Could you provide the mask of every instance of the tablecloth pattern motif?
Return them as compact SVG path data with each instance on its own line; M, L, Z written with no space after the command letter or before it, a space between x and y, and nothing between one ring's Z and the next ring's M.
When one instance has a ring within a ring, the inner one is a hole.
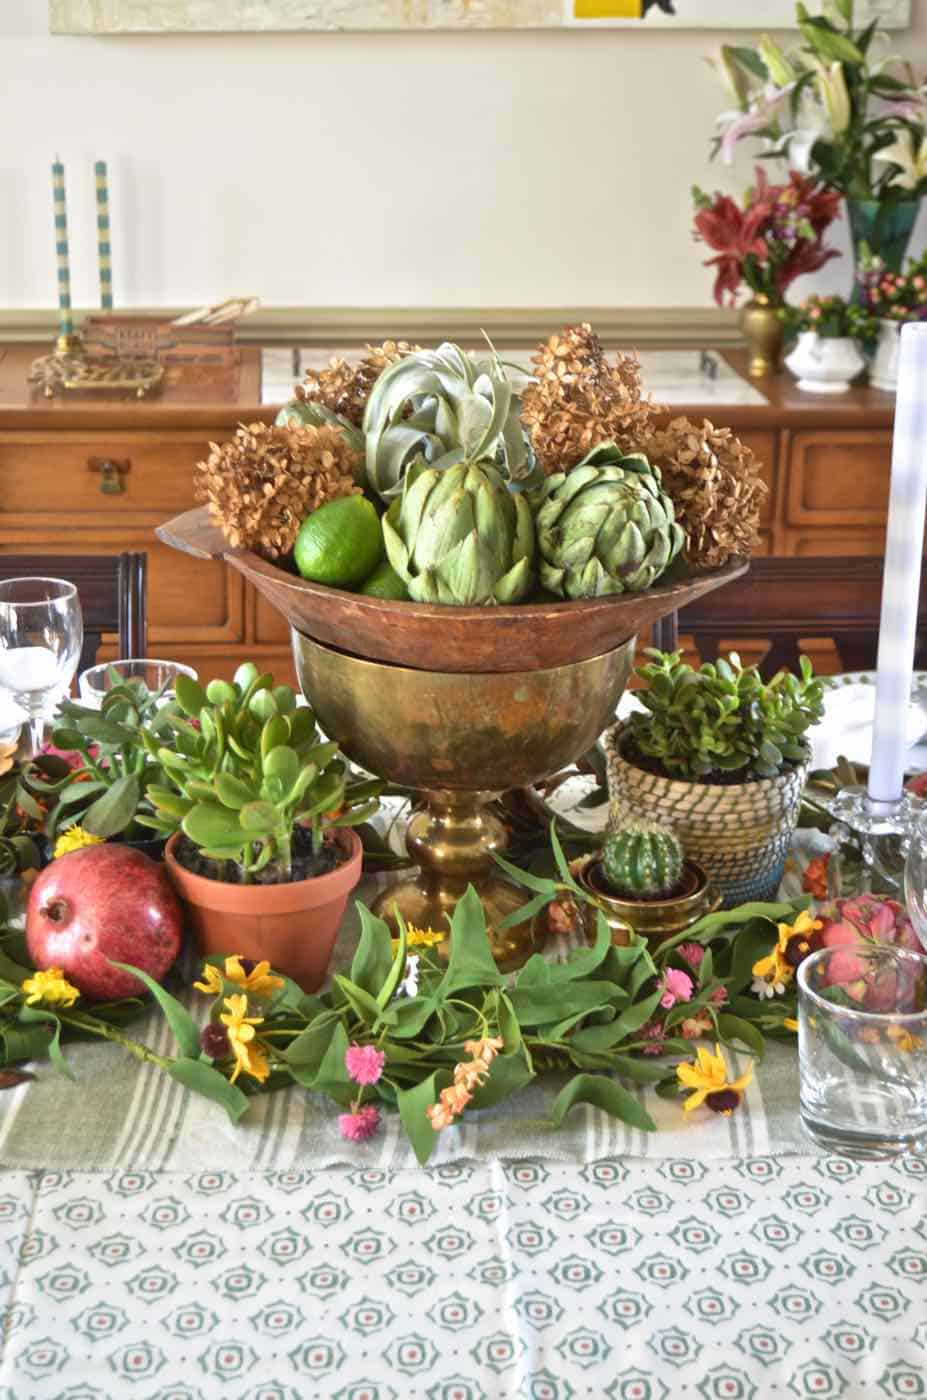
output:
M675 1158L653 1163L604 1159L579 1168L541 1162L454 1164L424 1171L366 1169L235 1174L232 1156L199 1173L6 1173L0 1180L0 1300L7 1305L0 1363L0 1400L397 1400L578 1400L591 1396L620 1400L765 1400L769 1397L927 1396L927 1158L863 1165L837 1158L749 1157L719 1165Z

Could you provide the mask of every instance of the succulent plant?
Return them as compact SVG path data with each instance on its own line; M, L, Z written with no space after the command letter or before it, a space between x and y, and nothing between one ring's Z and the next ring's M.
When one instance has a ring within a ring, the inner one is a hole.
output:
M112 685L98 710L66 699L59 703L51 738L58 752L71 755L70 763L49 755L42 770L34 764L27 773L28 788L50 804L44 825L45 835L52 841L70 827L76 825L102 839L122 835L133 841L149 835L137 825L139 812L152 810L146 803L147 788L161 777L161 768L144 746L143 731L162 736L170 734L163 691L151 691L139 680Z
M574 599L645 590L654 584L683 547L685 536L675 519L672 501L661 488L660 473L640 454L622 455L612 442L599 445L569 472L550 475L533 499L536 515L541 582L549 591Z
M443 469L417 464L406 473L402 496L393 502L383 519L384 542L389 561L415 601L466 606L518 602L532 588L535 533L530 507L523 494L510 492L496 469L486 464L460 463Z
M382 784L375 780L348 784L347 767L334 742L320 742L312 711L297 707L293 691L287 686L274 687L272 675L260 673L252 662L239 667L232 682L213 679L205 689L185 676L176 682L177 712L170 715L171 743L146 733L146 748L163 771L166 781L148 788L155 815L140 818L144 825L167 836L180 829L210 860L235 862L244 884L269 867L285 880L291 876L293 830L298 824L310 828L318 851L325 828L358 825L373 813Z
M683 851L678 837L668 829L652 823L631 822L607 837L602 850L601 865L606 880L616 893L634 899L652 899L671 895L680 885L683 868Z
M439 469L459 463L490 462L511 482L529 482L535 475L535 461L520 420L520 391L528 376L514 367L504 365L495 354L473 358L457 346L446 342L436 350L410 353L393 364L376 380L367 401L363 425L366 438L366 469L369 486L385 500L400 495L406 470L418 457Z
M809 756L804 733L823 716L823 691L806 656L801 658L801 677L782 671L765 684L756 666L743 667L736 653L694 669L682 661L680 652L664 653L649 648L646 654L653 659L637 672L648 685L634 693L646 709L631 714L624 724L622 748L628 758L628 745L646 759L655 760L668 776L694 781L737 772L744 780L777 777L788 765L802 762Z

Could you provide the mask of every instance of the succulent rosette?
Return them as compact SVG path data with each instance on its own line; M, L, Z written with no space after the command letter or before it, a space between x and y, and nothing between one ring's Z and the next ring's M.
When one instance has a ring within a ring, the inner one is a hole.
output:
M510 492L498 471L487 463L461 463L445 468L428 468L422 461L410 467L405 476L402 496L392 503L382 522L385 548L392 568L406 584L410 597L417 602L470 606L516 603L525 597L534 583L535 528L530 508L523 494Z
M643 454L622 455L614 443L602 444L568 472L551 475L535 497L541 582L549 591L573 599L643 591L655 583L684 546L685 534L676 520L672 500L662 489L660 473Z

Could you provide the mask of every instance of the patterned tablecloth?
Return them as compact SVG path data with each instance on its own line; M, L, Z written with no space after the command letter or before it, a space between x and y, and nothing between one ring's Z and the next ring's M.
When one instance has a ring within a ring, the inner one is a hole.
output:
M608 1158L581 1167L552 1163L457 1163L429 1170L338 1169L238 1174L233 1155L222 1153L196 1173L6 1173L0 1177L0 1303L8 1303L0 1366L0 1400L462 1400L571 1400L605 1396L615 1400L767 1400L771 1397L906 1397L927 1395L927 1159L864 1167L837 1158L749 1157L714 1165L677 1157L654 1163Z

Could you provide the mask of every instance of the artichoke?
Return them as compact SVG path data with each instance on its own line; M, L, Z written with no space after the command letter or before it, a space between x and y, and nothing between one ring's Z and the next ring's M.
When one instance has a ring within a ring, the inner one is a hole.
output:
M517 602L532 589L535 530L531 510L524 495L510 492L497 469L487 463L461 463L441 469L421 463L412 464L404 478L401 496L393 501L382 521L385 547L390 563L415 601L466 606Z
M366 467L369 486L385 500L397 497L403 489L403 477L410 464L420 457L430 464L443 468L462 462L492 464L510 481L530 484L541 479L520 418L520 392L529 377L516 368L503 365L496 355L472 357L455 345L446 342L435 350L408 354L388 368L375 383L367 401L363 425L366 442Z
M641 453L622 456L614 444L602 444L568 472L551 475L533 499L536 517L541 582L549 591L574 599L645 590L653 585L680 551L686 539L675 518L672 500L662 489L659 471Z

